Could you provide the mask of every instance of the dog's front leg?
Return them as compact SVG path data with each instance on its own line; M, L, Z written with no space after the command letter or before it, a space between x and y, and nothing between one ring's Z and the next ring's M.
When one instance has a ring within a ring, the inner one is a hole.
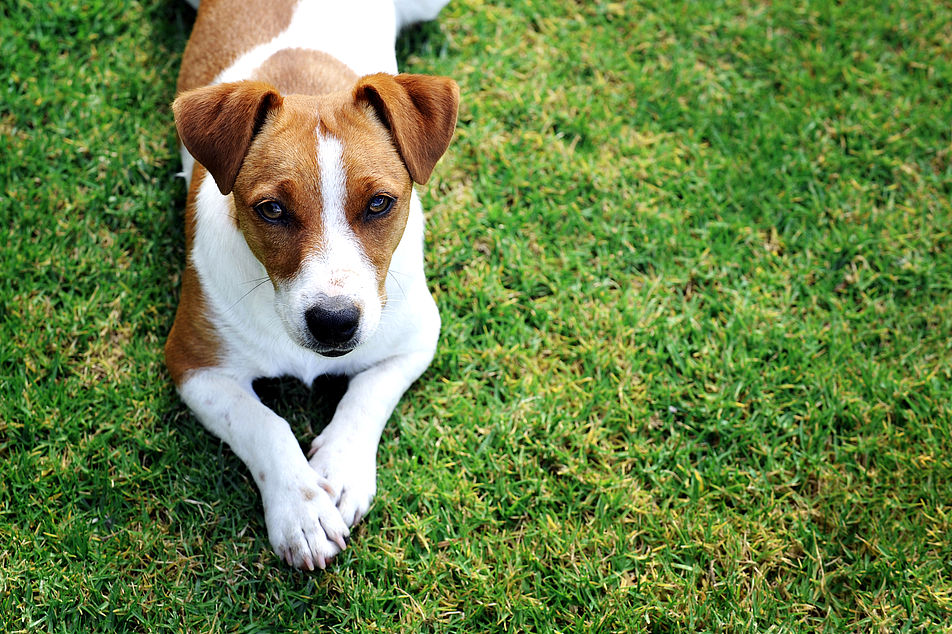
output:
M331 422L312 443L310 464L321 477L321 485L330 490L343 519L350 526L356 524L369 508L376 491L376 452L383 429L400 398L413 381L421 375L432 359L433 353L431 351L391 357L353 376Z
M179 387L182 398L207 429L226 442L249 469L261 493L270 542L276 554L295 567L313 570L315 566L324 568L327 561L343 549L349 530L317 473L310 467L287 422L261 403L251 388L215 369L201 369L188 374Z

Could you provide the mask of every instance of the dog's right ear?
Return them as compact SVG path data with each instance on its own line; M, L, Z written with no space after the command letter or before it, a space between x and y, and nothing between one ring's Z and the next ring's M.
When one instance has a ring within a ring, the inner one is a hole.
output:
M269 112L282 104L282 97L274 87L267 83L254 81L242 81L208 86L188 91L177 97L172 105L177 129L182 142L191 155L211 173L222 194L231 193L239 170L253 138L264 124Z

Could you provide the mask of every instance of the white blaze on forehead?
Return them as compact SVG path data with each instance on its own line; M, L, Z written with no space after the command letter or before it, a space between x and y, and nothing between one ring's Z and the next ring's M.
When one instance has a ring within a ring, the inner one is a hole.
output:
M325 244L338 232L353 234L347 222L345 213L346 195L346 176L343 161L343 148L341 142L336 138L316 131L319 174L319 182L322 198L322 218L325 230Z
M342 143L337 137L322 133L316 129L317 152L322 209L322 230L318 249L314 259L327 295L340 293L358 297L361 303L368 303L374 296L369 289L374 287L376 275L361 242L347 220L346 209L348 195Z

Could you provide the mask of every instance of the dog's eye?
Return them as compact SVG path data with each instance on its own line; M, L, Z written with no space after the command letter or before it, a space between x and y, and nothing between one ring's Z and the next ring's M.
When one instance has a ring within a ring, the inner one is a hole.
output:
M374 215L378 216L387 213L392 207L395 201L394 197L384 194L376 194L369 200L367 207L367 211L370 215Z
M284 219L286 214L285 210L281 204L272 200L267 200L254 206L255 211L264 219L270 222L276 222Z

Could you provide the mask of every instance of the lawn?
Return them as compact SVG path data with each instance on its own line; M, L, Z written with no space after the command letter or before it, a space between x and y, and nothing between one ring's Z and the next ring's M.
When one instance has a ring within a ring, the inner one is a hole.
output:
M952 632L952 6L947 2L571 2L454 0L436 22L414 28L397 42L403 70L454 76L463 90L458 135L421 194L427 211L427 268L445 325L434 364L404 397L381 440L377 501L348 548L325 573L292 572L271 553L255 484L236 456L198 425L177 398L162 359L162 344L172 322L184 256L182 214L185 196L169 102L194 13L182 2L14 2L0 6L0 307L0 632L318 632L627 632ZM260 383L261 397L290 420L303 443L326 423L345 384L321 379L311 390L287 380Z

